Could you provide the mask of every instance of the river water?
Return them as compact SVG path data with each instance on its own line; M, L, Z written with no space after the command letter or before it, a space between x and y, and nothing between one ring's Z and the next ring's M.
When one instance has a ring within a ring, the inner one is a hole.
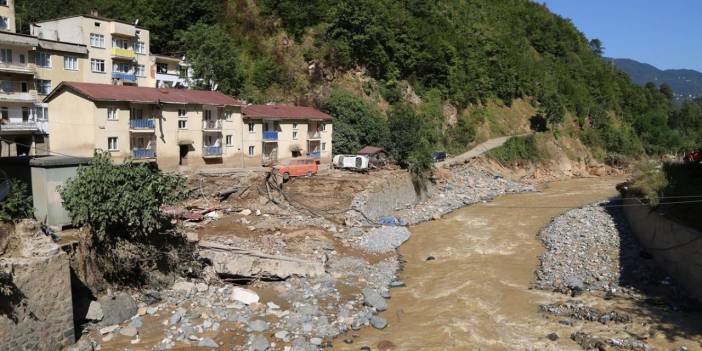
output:
M616 196L615 185L622 179L601 178L567 180L543 185L539 192L503 196L494 201L460 209L438 221L427 222L412 228L412 238L401 247L400 251L406 263L399 277L406 283L406 287L391 290L390 309L380 314L390 322L385 330L363 328L353 344L347 345L340 341L335 343L335 349L359 350L361 346L367 345L374 349L419 350L546 350L581 349L569 337L573 328L543 317L538 311L539 304L565 300L563 295L530 289L539 254L544 250L536 235L551 219L570 208ZM681 343L690 347L689 340L673 340L662 337L651 341L666 350ZM556 342L549 341L545 336L555 331L561 338ZM700 346L696 341L693 350ZM431 255L435 260L427 260Z

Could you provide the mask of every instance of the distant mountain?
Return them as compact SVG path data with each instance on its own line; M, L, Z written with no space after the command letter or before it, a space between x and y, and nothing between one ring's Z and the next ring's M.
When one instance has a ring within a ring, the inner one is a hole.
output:
M678 98L685 99L702 97L702 72L688 69L677 69L661 70L656 67L649 64L643 63L630 59L606 58L613 63L617 67L627 73L634 83L642 86L648 82L652 82L658 85L666 83L670 86Z

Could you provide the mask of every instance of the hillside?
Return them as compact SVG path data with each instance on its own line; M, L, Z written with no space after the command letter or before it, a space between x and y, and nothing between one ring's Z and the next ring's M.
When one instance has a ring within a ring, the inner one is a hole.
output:
M678 99L686 99L702 97L702 72L688 69L677 69L661 70L652 65L629 59L624 59L608 58L616 67L627 73L634 83L642 86L649 82L652 82L659 86L664 83L669 84Z
M219 90L255 102L287 102L316 105L335 116L334 153L356 152L359 147L370 143L385 146L403 167L426 169L429 151L439 149L460 152L479 139L533 130L544 134L552 145L565 138L589 147L588 153L573 153L571 159L603 159L610 154L637 156L682 150L702 141L702 113L695 106L679 107L673 104L673 94L664 86L636 86L623 72L613 68L570 21L551 13L546 6L527 0L406 1L378 0L228 0L183 1L177 0L94 0L69 0L60 5L48 0L17 0L18 15L22 28L30 21L96 9L104 16L130 21L137 20L152 31L152 53L185 52L202 82L215 82Z

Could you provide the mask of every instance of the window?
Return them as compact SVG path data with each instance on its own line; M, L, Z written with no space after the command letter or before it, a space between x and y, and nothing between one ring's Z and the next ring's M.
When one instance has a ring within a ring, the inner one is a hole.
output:
M110 120L118 120L118 113L116 108L108 108L107 111L107 119Z
M225 142L227 146L232 146L233 144L232 135L226 135L225 138Z
M298 123L294 123L293 122L292 127L294 130L298 129Z
M43 52L37 52L36 58L36 62L37 66L45 68L51 68L51 56L49 53Z
M26 62L25 56L24 54L20 54L19 57L19 61L21 64L25 64Z
M248 155L250 156L254 156L255 152L255 146L249 146L248 149Z
M248 130L250 133L254 133L255 131L255 124L253 123L248 123Z
M1 18L0 16L0 29L5 30L9 29L9 22L7 17L2 16Z
M128 63L118 62L113 62L113 72L127 73L131 73L130 72L132 68L132 64Z
M105 71L105 60L97 59L91 59L91 71L93 72L100 73L104 73Z
M168 72L168 65L165 63L157 63L156 66L156 72L160 74L167 74Z
M326 151L326 142L322 142L321 145L321 151Z
M131 108L130 113L130 119L143 119L143 109L133 108Z
M104 35L94 33L90 33L90 46L98 48L104 48L105 46L104 39Z
M225 111L224 114L225 119L229 121L232 117L232 113L229 111Z
M204 115L204 119L206 120L210 120L212 115L212 111L210 110L205 110L203 111Z
M12 50L10 49L3 48L1 49L0 50L0 62L5 63L12 63Z
M146 76L145 71L145 65L141 64L140 64L136 66L136 75L140 77L144 77Z
M129 41L124 39L118 38L113 38L112 41L112 47L115 48L128 49L129 45Z
M3 107L5 106L1 107L0 108L0 116L2 120L8 120L9 118L9 112L8 107Z
M13 91L12 82L13 81L7 80L3 80L0 84L0 89L5 93L10 93Z
M320 128L319 126L320 131L325 132L326 130L326 124L324 123L320 123Z
M178 109L178 117L182 118L186 118L187 116L187 110L185 109Z
M100 27L101 23L100 25L100 22L94 22L94 26L96 27Z
M292 134L292 139L297 139L298 137L298 131L293 131Z
M189 75L188 73L189 71L187 66L179 66L178 71L179 69L179 77L182 79L187 79Z
M186 129L187 120L178 120L178 129Z
M65 56L64 59L64 69L69 70L78 70L78 66L77 57L73 56Z
M146 54L146 52L145 43L142 41L137 41L135 45L135 50L137 54Z
M116 137L108 137L108 150L111 151L116 151L119 149L118 144L118 138Z
M29 107L22 107L22 121L25 122L29 121L30 111Z
M28 92L28 82L24 81L23 80L20 84L21 88L21 92L25 93Z
M50 93L51 89L51 81L49 80L45 80L37 79L36 82L37 92L41 95L47 95Z
M36 119L40 121L44 121L48 120L48 107L40 105L36 105L34 109L35 111Z

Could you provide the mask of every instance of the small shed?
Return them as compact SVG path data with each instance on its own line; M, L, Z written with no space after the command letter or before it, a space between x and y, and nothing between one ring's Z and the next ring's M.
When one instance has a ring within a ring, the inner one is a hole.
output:
M58 187L63 185L67 179L76 176L78 167L90 164L92 158L56 156L37 158L30 161L31 170L32 190L33 202L35 210L35 218L53 228L59 229L70 224L71 220L69 214L63 207L63 203L57 189Z
M358 152L359 155L368 156L370 164L376 167L383 167L387 165L388 161L388 154L383 148L374 146L366 146Z

